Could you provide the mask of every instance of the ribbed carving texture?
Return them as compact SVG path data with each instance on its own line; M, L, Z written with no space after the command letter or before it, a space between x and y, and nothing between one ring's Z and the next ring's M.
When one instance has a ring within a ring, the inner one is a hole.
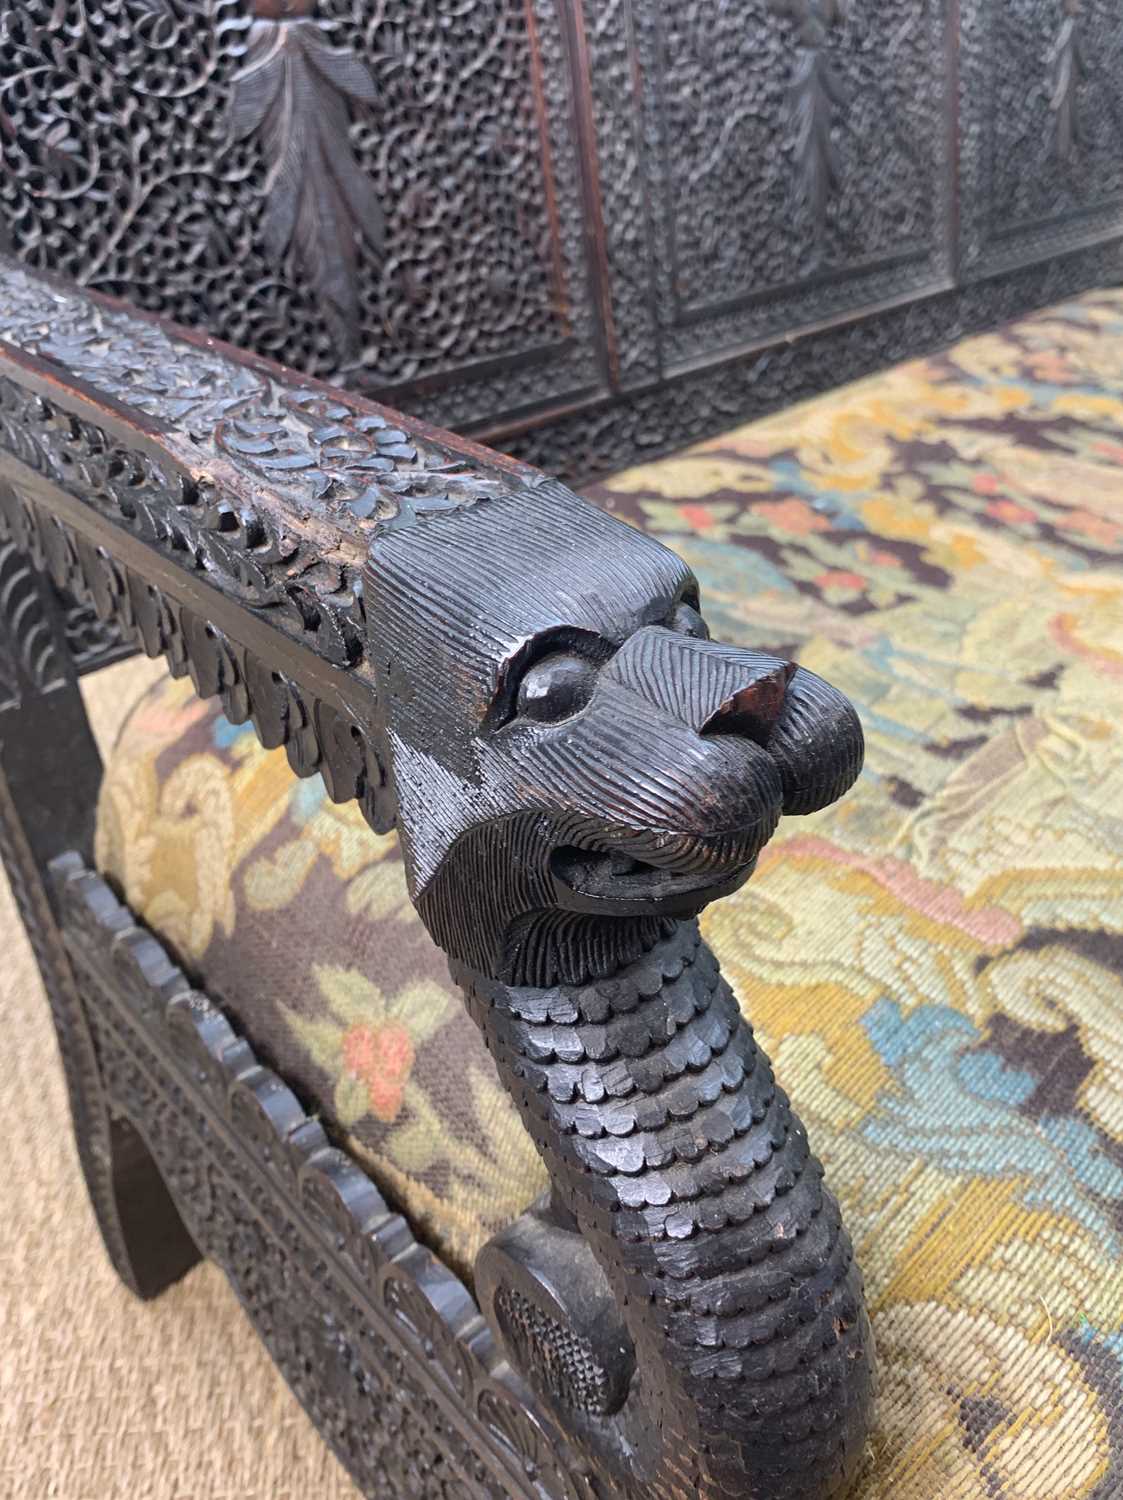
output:
M45 693L61 681L61 667L52 631L40 605L37 578L27 559L7 537L5 523L0 515L0 709L19 702L25 685L32 692Z

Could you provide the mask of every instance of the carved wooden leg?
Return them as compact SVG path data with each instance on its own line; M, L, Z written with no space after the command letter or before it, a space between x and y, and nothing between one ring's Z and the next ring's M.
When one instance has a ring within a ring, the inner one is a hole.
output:
M160 1166L198 1246L227 1275L247 1315L311 1419L370 1500L623 1500L623 1493L598 1487L564 1430L555 1427L515 1375L489 1333L467 1288L410 1231L352 1159L330 1143L325 1131L207 997L191 988L160 947L77 855L66 855L52 864L68 952L89 1001L89 1016L108 1093L128 1110Z
M62 942L47 871L50 860L67 848L90 852L101 765L78 688L60 610L49 582L0 530L0 852L44 981L64 1068L79 1157L99 1226L112 1262L124 1282L140 1297L154 1296L199 1258L153 1161L133 1127L110 1110L82 999Z

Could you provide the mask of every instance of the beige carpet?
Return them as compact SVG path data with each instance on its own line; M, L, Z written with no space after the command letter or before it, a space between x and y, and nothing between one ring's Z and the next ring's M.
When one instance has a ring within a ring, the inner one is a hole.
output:
M203 1264L153 1303L138 1303L117 1281L101 1248L74 1151L62 1077L39 977L5 882L0 890L0 1014L4 1018L0 1136L3 1141L0 1228L0 1497L9 1500L283 1500L356 1500L357 1491L322 1443L259 1344L221 1273ZM143 661L124 664L91 680L90 710L100 737L111 734L120 710L158 667Z

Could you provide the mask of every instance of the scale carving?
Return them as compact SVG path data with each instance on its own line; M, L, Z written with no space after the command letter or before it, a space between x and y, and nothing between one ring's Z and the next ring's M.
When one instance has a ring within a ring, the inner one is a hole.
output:
M631 1494L780 1497L841 1492L865 1444L873 1350L850 1244L802 1129L696 927L698 912L748 879L782 812L806 814L841 796L861 769L863 735L851 705L825 682L787 661L709 641L693 576L672 552L552 485L375 539L367 569L368 622L410 890L421 917L442 948L551 1177L552 1198L483 1250L476 1272L484 1307L526 1371L543 1397L563 1405L610 1480Z

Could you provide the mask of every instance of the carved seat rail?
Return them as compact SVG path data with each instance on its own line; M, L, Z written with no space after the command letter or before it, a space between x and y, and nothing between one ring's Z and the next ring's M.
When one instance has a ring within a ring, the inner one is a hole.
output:
M373 829L399 829L411 899L442 949L549 1172L552 1193L484 1248L475 1270L480 1307L510 1360L581 1451L580 1482L605 1495L821 1497L841 1492L863 1448L871 1390L872 1352L859 1275L821 1169L694 920L706 904L744 883L782 813L807 813L843 794L861 767L862 731L846 699L794 663L710 641L694 577L676 556L536 471L359 399L0 261L0 528L7 555L169 666L287 755L297 775L321 774L334 800L358 799ZM46 704L59 637L50 599L23 607L22 582L8 589L7 673ZM80 1135L83 1091L96 1086L98 1031L68 999L58 958L47 955ZM55 836L13 806L11 732L0 728L7 816L30 845L58 923L69 921L44 872L64 850L89 848L82 814ZM111 1097L87 1175L113 1150L143 1176L143 1152L113 1117ZM130 1259L128 1213L98 1210L119 1266ZM70 720L27 716L20 732L59 740ZM143 1184L150 1203L163 1191L154 1166Z

